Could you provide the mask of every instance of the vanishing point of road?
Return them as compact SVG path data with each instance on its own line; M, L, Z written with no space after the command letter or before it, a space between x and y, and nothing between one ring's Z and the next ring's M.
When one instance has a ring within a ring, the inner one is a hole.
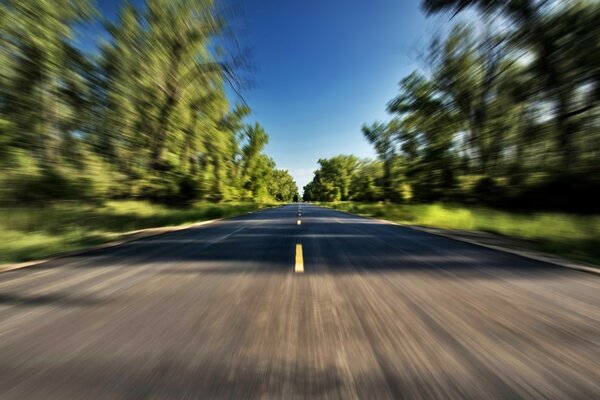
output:
M58 260L0 275L0 399L191 399L234 398L290 399L296 398L429 399L600 399L600 277L539 262L418 231L305 204L292 204Z

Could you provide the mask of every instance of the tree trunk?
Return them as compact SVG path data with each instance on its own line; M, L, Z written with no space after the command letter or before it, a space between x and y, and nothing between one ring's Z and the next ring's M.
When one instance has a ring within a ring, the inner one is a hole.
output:
M171 90L167 95L167 97L159 115L158 124L158 128L155 136L151 159L152 166L158 166L163 160L167 137L170 129L170 119L177 103L176 98Z
M562 90L560 90L558 96L559 98L558 103L557 122L559 151L561 155L561 159L562 167L566 170L573 167L577 160L576 153L573 143L573 134L574 132L572 123L570 122L569 113L569 106L568 95Z
M173 113L179 102L180 91L178 83L179 69L181 58L182 48L181 44L177 43L173 47L171 55L171 59L169 68L169 72L166 76L165 91L166 98L159 114L157 130L155 132L154 144L151 155L151 163L154 167L158 166L162 163L168 134L169 134L171 118Z

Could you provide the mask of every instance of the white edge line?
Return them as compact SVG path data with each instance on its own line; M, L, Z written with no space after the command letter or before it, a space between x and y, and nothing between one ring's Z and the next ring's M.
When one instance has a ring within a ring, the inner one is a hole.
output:
M527 251L521 251L493 245L485 244L467 239L454 237L454 236L433 231L427 228L414 225L405 224L367 216L363 216L332 208L324 207L339 212L354 216L373 220L387 224L394 225L454 240L471 244L482 247L491 249L502 252L520 256L528 259L574 270L600 275L600 268L575 263L558 257L533 254Z
M16 264L0 264L0 274L2 273L39 265L62 258L80 255L90 252L114 247L125 244L165 234L210 224L231 218L250 214L269 209L278 208L288 204L286 204L259 209L244 213L216 219L203 221L185 225L168 227L156 227L131 231L121 233L121 239L94 246L57 254L47 258L43 259L34 260ZM129 238L126 236L134 236Z

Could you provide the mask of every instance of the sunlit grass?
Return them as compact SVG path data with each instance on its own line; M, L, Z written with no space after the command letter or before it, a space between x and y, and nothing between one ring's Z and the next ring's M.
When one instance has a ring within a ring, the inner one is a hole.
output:
M520 213L503 211L480 207L469 207L438 204L422 205L368 204L344 202L326 204L337 209L362 215L382 218L392 221L403 223L447 229L485 231L525 240L533 248L573 259L600 264L600 215L585 216L562 213Z
M18 262L41 258L54 254L78 249L118 238L122 233L145 228L179 225L235 215L255 210L264 206L256 203L198 203L188 208L173 208L140 201L112 201L100 206L73 204L59 204L44 208L18 208L0 209L0 263Z

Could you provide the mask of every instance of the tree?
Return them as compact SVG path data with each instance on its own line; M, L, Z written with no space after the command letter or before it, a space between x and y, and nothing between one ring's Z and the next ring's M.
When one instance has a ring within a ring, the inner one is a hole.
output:
M341 155L328 159L321 159L318 161L320 165L320 181L323 186L331 187L330 191L335 199L344 201L349 199L349 190L352 177L356 171L359 161L355 156L349 155Z
M360 163L357 172L353 175L350 187L350 200L356 201L369 202L380 201L384 199L383 192L380 182L383 176L383 167L381 162L365 160Z
M400 94L388 104L388 111L396 115L395 122L397 135L395 139L398 143L406 167L404 171L407 181L412 186L415 199L423 201L432 201L442 199L455 184L454 173L456 166L453 149L456 134L460 129L457 114L449 103L448 96L432 81L428 80L416 71L400 82Z
M297 186L294 180L287 170L275 170L270 184L269 190L272 198L281 202L288 202L297 201L299 196Z
M548 1L526 0L423 0L423 7L429 14L449 10L458 13L469 7L477 9L482 17L497 15L507 18L512 25L511 33L513 46L529 52L533 57L530 79L535 83L530 86L529 97L535 100L540 93L547 97L543 100L553 108L556 133L556 146L561 158L561 170L570 169L580 161L581 152L577 147L577 142L583 142L580 132L586 128L595 117L600 100L600 86L599 77L600 61L598 57L600 28L596 22L600 16L600 11L593 1L577 0L552 4Z
M135 170L142 169L146 166L134 160L144 159L144 154L140 154L139 149L148 147L150 140L143 127L144 123L140 118L145 113L145 105L149 102L143 90L143 80L139 73L143 56L144 47L142 21L138 11L131 3L125 2L121 8L117 24L106 23L107 29L111 36L111 43L105 43L101 49L100 68L103 78L99 83L99 102L101 106L100 112L102 117L98 127L93 133L92 139L97 151L112 163L118 163L129 175L133 175Z
M394 123L386 124L379 123L373 123L371 126L363 125L362 130L363 134L369 143L373 145L378 156L382 162L384 171L383 178L384 198L389 201L392 197L392 170L396 155L396 148L394 138L398 133L395 128L398 126Z
M208 49L209 41L219 33L222 27L222 20L215 15L212 1L204 0L191 2L184 0L147 0L147 40L143 68L148 78L147 84L158 89L153 117L149 120L152 139L151 161L154 167L160 167L164 160L164 153L173 132L177 108L186 96L187 92L195 90L196 85L208 85L227 71L227 67L220 62L214 60Z
M49 1L45 0L5 0L0 5L2 12L2 35L0 36L3 61L9 63L3 67L2 86L2 113L20 137L16 145L29 149L37 160L48 167L59 161L61 147L62 125L76 130L73 124L67 122L76 111L68 95L75 94L67 89L76 89L73 85L77 78L78 71L72 68L80 58L79 54L68 42L73 36L73 26L90 18L94 13L91 0L72 1L66 0Z
M267 189L264 181L265 169L270 168L269 160L265 159L261 153L268 142L268 137L261 125L257 123L253 126L248 126L244 131L246 142L242 149L242 156L241 160L242 170L242 187L247 190L250 196L256 195L260 192L264 193Z
M350 200L352 194L351 191L353 180L361 164L360 160L354 156L350 155L339 155L328 159L321 159L318 161L320 168L316 171L313 180L308 185L304 187L304 200L309 201L345 201Z
M247 105L231 105L226 92L226 85L236 86L238 59L219 45L224 41L222 33L225 22L211 0L147 0L137 8L132 1L123 1L116 22L104 22L108 35L99 48L98 57L79 52L71 41L75 29L95 15L90 0L1 0L0 8L0 201L7 202L70 199L141 198L183 204L199 199L215 201L293 199L295 185L287 173L277 171L274 161L263 152L269 137L259 124L248 128L243 120L251 112Z
M401 81L398 96L388 103L389 121L362 126L363 134L377 154L377 162L363 162L356 168L347 191L321 165L310 184L305 187L305 198L326 201L348 198L356 201L409 200L420 202L443 201L482 203L495 206L576 209L595 209L599 182L598 157L600 153L600 72L599 26L600 10L593 1L579 0L564 2L548 0L423 0L423 8L429 13L449 11L455 15L470 7L480 17L469 25L455 21L447 34L433 40L428 52L428 72L416 71Z

